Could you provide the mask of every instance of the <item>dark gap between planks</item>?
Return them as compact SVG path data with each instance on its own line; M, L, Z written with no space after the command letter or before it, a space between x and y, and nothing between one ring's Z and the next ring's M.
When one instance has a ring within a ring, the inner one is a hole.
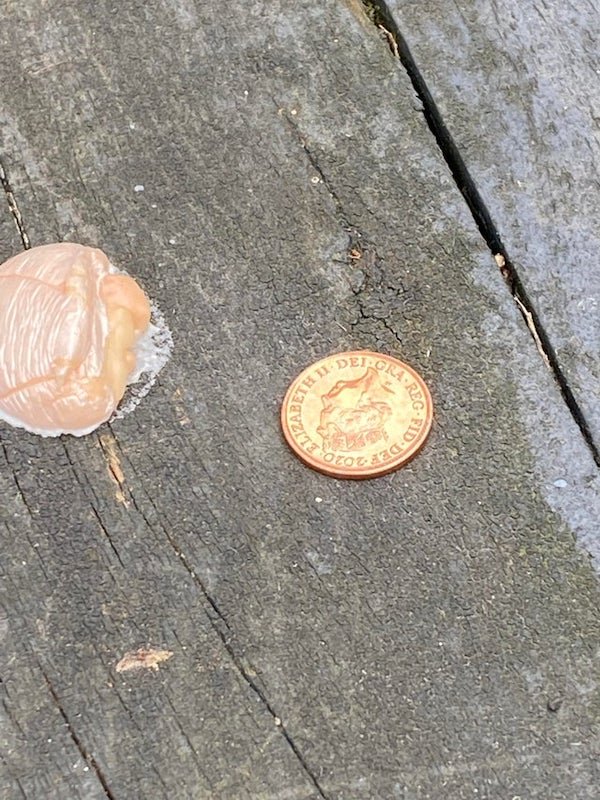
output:
M495 226L490 213L435 102L433 97L385 0L360 0L366 15L372 24L386 37L389 48L405 69L422 104L424 117L449 168L456 184L463 196L483 238L494 256L511 294L546 364L551 370L564 400L588 447L597 466L600 467L600 448L595 442L586 418L571 389L553 346L536 309L528 294Z

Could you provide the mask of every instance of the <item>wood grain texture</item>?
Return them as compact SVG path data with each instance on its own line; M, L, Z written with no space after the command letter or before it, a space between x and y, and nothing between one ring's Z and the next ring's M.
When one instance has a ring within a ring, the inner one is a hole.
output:
M52 797L287 800L389 798L541 798L593 800L598 782L597 654L600 642L597 580L573 536L594 549L593 528L581 498L593 519L598 486L593 465L519 317L417 110L407 81L360 10L337 3L231 4L127 1L119 4L75 2L11 4L0 32L0 42L14 57L0 69L1 153L32 245L60 238L100 245L161 304L175 336L175 353L150 394L133 414L85 439L43 440L3 426L5 464L1 473L5 707L2 790L34 800ZM437 418L431 438L421 456L396 475L360 484L337 482L306 469L285 447L278 428L279 402L296 371L329 351L380 348L416 366L432 388ZM156 671L115 672L124 654L146 645L174 652ZM118 457L124 480L116 485L109 454Z
M429 0L419 3L391 0L388 4L481 193L514 264L537 310L598 447L600 440L600 275L598 221L600 214L600 136L600 92L598 46L600 35L600 6L593 0L583 2L552 0L529 4L480 0L460 4L451 0Z
M76 448L59 445L43 451L34 443L26 466L26 449L16 449L14 440L5 445L14 476L0 475L3 517L2 550L4 627L1 672L5 716L0 726L4 766L0 795L7 798L248 797L279 798L284 785L295 796L318 797L300 764L282 738L271 713L261 703L222 644L221 632L201 589L170 541L128 494L124 503L118 503L98 443L89 440L95 456L78 457ZM129 649L145 646L167 646L175 655L158 670L119 674L116 665Z

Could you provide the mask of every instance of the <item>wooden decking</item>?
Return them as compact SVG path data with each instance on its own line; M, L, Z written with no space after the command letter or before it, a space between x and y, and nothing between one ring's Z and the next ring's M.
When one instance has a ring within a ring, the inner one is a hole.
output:
M112 3L31 1L4 4L1 27L0 154L7 202L0 214L0 258L25 246L66 239L99 246L139 280L167 317L176 344L172 358L137 411L83 439L45 439L0 427L0 643L0 798L36 800L464 800L596 800L598 791L600 610L594 555L600 558L598 469L593 451L599 428L597 290L595 118L580 111L596 89L569 82L587 68L595 16L573 4L571 26L514 15L505 35L490 31L486 14L457 13L445 1L389 7L492 220L530 305L520 308L445 161L405 69L374 13L356 0L274 2L152 0ZM401 471L373 482L340 482L306 469L287 449L279 431L278 407L290 380L303 366L332 351L363 348L384 350L414 365L431 386L436 411L433 433L422 454ZM534 42L550 33L567 70L559 87ZM510 69L512 113L493 118L500 67ZM123 670L122 658L141 649L164 651L153 667ZM550 368L526 314L533 313L555 355ZM552 101L574 103L548 137ZM512 49L525 28L532 48L517 60ZM566 402L556 370L560 369L575 402Z

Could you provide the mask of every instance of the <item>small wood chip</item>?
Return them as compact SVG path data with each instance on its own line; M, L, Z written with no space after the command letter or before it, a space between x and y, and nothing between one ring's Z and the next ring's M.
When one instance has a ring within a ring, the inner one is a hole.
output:
M121 465L117 449L117 444L116 440L112 434L103 434L100 438L100 444L106 458L109 476L117 488L115 494L117 501L127 507L128 503L126 499L124 491L125 485L125 477Z
M173 652L168 650L140 648L136 651L127 652L116 665L116 672L123 672L138 669L151 669L155 671L159 669L159 664L169 659L173 656Z

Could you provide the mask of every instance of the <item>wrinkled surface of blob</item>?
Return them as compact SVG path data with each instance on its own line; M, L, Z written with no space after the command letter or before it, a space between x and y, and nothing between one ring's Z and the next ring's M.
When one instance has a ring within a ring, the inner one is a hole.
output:
M33 248L10 259L0 266L0 417L9 423L43 435L75 434L82 435L94 429L111 416L123 395L129 378L136 369L135 344L150 324L150 308L148 298L131 277L117 273L101 250L72 243L60 243Z

